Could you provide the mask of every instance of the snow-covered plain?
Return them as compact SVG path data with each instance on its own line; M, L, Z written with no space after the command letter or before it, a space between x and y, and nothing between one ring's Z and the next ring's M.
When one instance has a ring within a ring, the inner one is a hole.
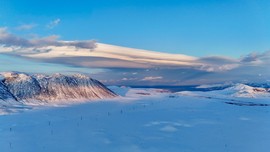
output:
M58 107L44 107L27 111L0 116L0 152L57 152L61 151L70 152L86 152L90 151L115 152L184 152L269 152L270 135L269 106L261 106L255 105L251 106L228 104L227 101L234 102L229 98L220 98L225 97L216 92L214 98L210 93L192 92L171 93L164 90L156 89L138 89L111 87L109 88L123 96L110 100L103 100L73 105ZM238 102L244 101L270 103L267 97L260 99L238 97L230 96Z

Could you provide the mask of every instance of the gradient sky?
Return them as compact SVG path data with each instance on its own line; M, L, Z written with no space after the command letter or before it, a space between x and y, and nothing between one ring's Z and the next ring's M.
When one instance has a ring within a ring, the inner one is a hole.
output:
M28 0L0 0L0 27L6 26L14 33L26 37L55 35L60 35L62 40L78 40L95 39L100 42L130 47L145 49L163 52L177 53L195 56L204 56L219 55L235 57L239 57L254 51L264 52L270 49L270 1L266 0L228 0L224 1L218 0L118 0L82 0L78 1L72 0L48 0L44 1ZM32 25L32 28L28 30L19 30L18 26ZM57 22L55 26L53 21Z
M0 54L0 72L15 71L31 73L43 73L47 74L58 73L77 73L79 72L87 74L93 74L101 72L105 71L102 69L86 68L80 67L70 66L58 64L48 63L32 60L28 60L15 56L11 56L3 54Z

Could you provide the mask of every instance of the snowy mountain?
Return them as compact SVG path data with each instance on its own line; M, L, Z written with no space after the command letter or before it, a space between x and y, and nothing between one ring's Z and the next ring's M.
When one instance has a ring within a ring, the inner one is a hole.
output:
M254 87L244 84L237 83L239 84L234 84L231 86L221 90L205 91L207 92L197 91L186 91L178 92L178 94L192 96L204 97L213 98L235 98L266 98L270 97L270 88L256 87Z
M11 94L8 90L8 88L4 85L6 84L3 84L0 80L0 102L6 101L9 102L16 102L16 100L13 95L14 94Z
M96 99L110 98L118 96L98 81L91 78L85 75L77 74L69 76L60 74L46 75L39 74L31 75L25 73L13 72L6 72L1 74L2 75L2 79L0 83L0 99L5 101L8 99L12 99L12 100L26 103L37 104L46 102L65 101L65 102L70 101Z
M235 84L234 86L227 88L223 90L217 91L212 91L220 94L227 95L235 97L244 97L248 98L263 97L269 97L270 95L269 89L266 88L254 87L248 85L242 84Z

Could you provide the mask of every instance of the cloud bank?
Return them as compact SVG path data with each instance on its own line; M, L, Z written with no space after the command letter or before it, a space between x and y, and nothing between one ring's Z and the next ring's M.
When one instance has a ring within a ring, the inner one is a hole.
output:
M246 55L239 58L235 58L220 56L195 57L179 54L171 54L130 48L98 43L92 40L86 41L65 41L59 40L59 36L53 35L46 37L31 39L27 39L10 33L7 28L0 28L0 52L11 53L39 61L86 68L101 68L106 70L92 75L106 84L113 85L194 85L231 82L253 82L257 81L264 82L270 82L270 51L261 53L255 52Z

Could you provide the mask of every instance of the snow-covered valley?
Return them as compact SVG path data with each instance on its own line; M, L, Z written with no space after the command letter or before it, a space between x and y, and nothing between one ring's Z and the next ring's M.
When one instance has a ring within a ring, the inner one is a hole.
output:
M48 0L44 1L26 0L0 0L0 152L270 152L270 45L270 0L132 0L88 0L74 1Z
M61 107L35 107L32 110L0 116L0 143L1 151L8 152L42 152L55 151L76 152L95 151L136 152L140 151L145 152L161 152L165 151L176 152L182 151L187 152L200 152L204 151L213 152L237 152L241 151L250 152L258 151L265 152L269 151L270 134L269 110L270 98L265 95L263 98L246 96L235 96L235 92L232 94L223 94L234 88L227 88L227 90L204 92L179 92L173 93L166 90L156 89L136 89L124 87L108 87L113 91L121 96L112 99L100 100L72 105L65 105L61 104ZM245 105L229 104L228 102L237 102L263 103L263 106L259 104L249 105ZM240 92L247 87L235 87L234 91Z

